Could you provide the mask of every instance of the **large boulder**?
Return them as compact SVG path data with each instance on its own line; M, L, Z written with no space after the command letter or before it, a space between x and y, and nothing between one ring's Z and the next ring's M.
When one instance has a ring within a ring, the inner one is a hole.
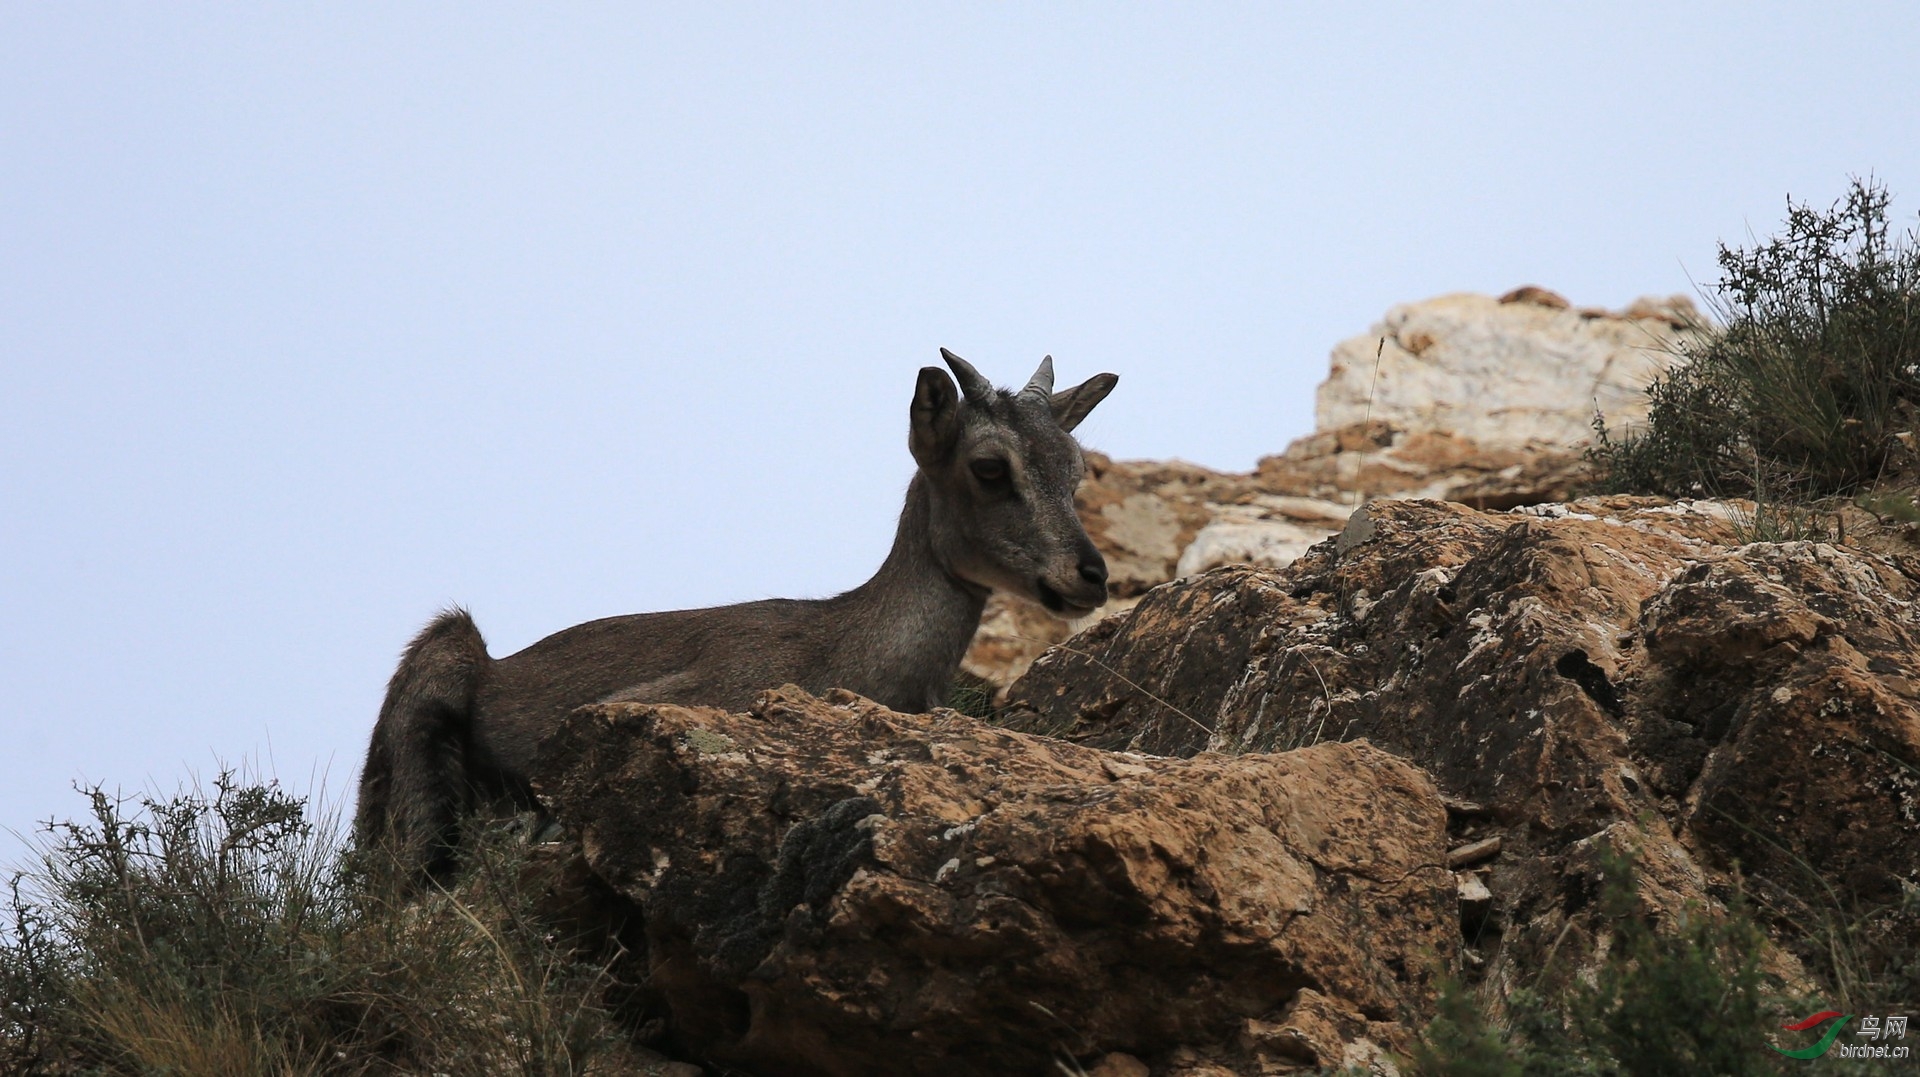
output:
M1041 658L1009 692L1009 724L1103 748L1180 755L1203 751L1271 751L1363 737L1422 765L1454 802L1458 842L1500 838L1501 854L1480 869L1498 907L1482 942L1507 936L1494 975L1518 975L1569 932L1584 941L1601 847L1638 850L1654 907L1712 906L1731 892L1736 871L1782 926L1845 917L1879 953L1920 950L1920 918L1898 906L1920 883L1920 559L1819 542L1743 543L1741 506L1608 497L1496 514L1440 502L1375 502L1286 570L1228 566L1169 584Z
M1446 811L1434 786L1416 767L1362 742L1327 743L1280 755L1208 755L1174 759L1105 751L1005 730L946 711L906 717L844 692L819 700L791 688L766 694L749 715L671 706L611 705L582 709L548 745L539 784L543 799L577 839L586 870L612 892L643 928L644 976L663 1007L676 1051L739 1072L791 1075L1048 1073L1059 1059L1119 1072L1250 1074L1366 1061L1407 1043L1459 938L1455 875L1445 867Z
M1492 450L1562 448L1586 441L1597 409L1615 426L1645 422L1647 384L1676 361L1682 348L1704 341L1705 323L1685 296L1639 301L1622 312L1572 308L1564 298L1538 287L1522 287L1498 299L1476 294L1454 294L1394 307L1366 333L1343 342L1334 349L1331 371L1316 396L1316 428L1329 431L1375 418L1411 433L1440 432Z

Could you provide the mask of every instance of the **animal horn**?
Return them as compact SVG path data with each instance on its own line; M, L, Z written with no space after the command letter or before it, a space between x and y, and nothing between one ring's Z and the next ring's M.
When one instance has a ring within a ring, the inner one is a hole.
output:
M943 359L954 372L963 394L968 400L983 403L992 397L994 390L990 382L965 360L943 347L940 351Z
M1051 356L1047 355L1042 359L1035 373L1020 395L1034 394L1045 400L1050 399L1054 377Z

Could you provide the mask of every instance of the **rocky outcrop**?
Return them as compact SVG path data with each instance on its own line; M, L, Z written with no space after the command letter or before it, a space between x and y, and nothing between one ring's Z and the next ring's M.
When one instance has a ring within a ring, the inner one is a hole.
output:
M1088 478L1077 498L1089 535L1108 559L1114 603L1084 621L1062 625L1028 602L995 596L965 665L968 672L1000 687L1012 683L1043 650L1100 619L1123 611L1149 589L1174 578L1237 562L1281 568L1343 525L1354 506L1375 498L1431 498L1496 509L1568 500L1586 476L1581 456L1597 406L1616 429L1645 420L1645 384L1708 330L1685 297L1638 301L1622 312L1577 309L1544 288L1524 287L1499 298L1457 294L1395 307L1370 332L1338 345L1318 397L1316 431L1244 474L1228 474L1181 462L1120 462L1090 453Z
M667 706L607 705L579 711L546 750L541 797L578 841L584 867L619 898L599 919L630 916L645 926L633 943L677 1053L735 1071L770 1074L1041 1074L1071 1060L1097 1073L1280 1073L1381 1058L1429 1008L1438 973L1457 946L1456 880L1445 864L1446 811L1433 784L1414 767L1362 742L1327 743L1281 755L1206 755L1175 759L1107 752L992 727L951 712L905 717L846 693L820 701L791 688L765 695L750 715Z
M557 907L625 947L619 974L654 1041L717 1072L781 1075L1087 1073L1108 1077L1239 1077L1355 1067L1383 1075L1429 1016L1441 970L1472 977L1492 998L1592 969L1613 937L1598 900L1618 853L1633 855L1645 909L1663 922L1717 910L1741 891L1788 945L1767 951L1770 973L1800 989L1821 963L1804 925L1845 920L1853 960L1920 953L1920 562L1907 543L1753 542L1752 504L1573 496L1582 474L1577 441L1595 399L1629 421L1650 355L1701 331L1685 305L1643 303L1619 315L1579 310L1536 288L1497 300L1454 296L1395 310L1368 342L1393 390L1352 415L1357 343L1343 345L1321 402L1323 428L1245 474L1091 457L1079 511L1109 562L1114 600L1101 617L1067 627L1022 604L992 604L967 668L1006 689L995 725L950 712L903 716L851 695L771 691L747 715L673 706L605 705L578 711L545 749L538 792L570 836L554 874Z
M1647 901L1669 911L1726 897L1736 865L1767 914L1798 925L1881 908L1858 926L1896 953L1920 948L1920 918L1893 908L1920 883L1920 560L1821 543L1741 544L1739 506L1607 497L1493 514L1439 501L1374 502L1289 568L1225 567L1169 584L1039 660L1009 692L1010 725L1104 748L1181 756L1196 751L1273 751L1361 737L1421 764L1455 803L1455 841L1501 837L1501 853L1481 870L1496 907L1479 939L1500 977L1517 977L1567 933L1593 947L1582 913L1593 900L1600 848L1632 846L1647 867Z
M1595 410L1603 412L1615 427L1645 422L1647 383L1673 363L1680 347L1703 339L1704 323L1687 297L1639 301L1623 312L1571 308L1566 299L1538 287L1522 287L1498 299L1472 294L1456 294L1394 307L1367 332L1335 347L1330 376L1318 389L1315 426L1329 431L1375 419L1410 433L1440 432L1490 450L1562 448L1587 440Z
M1498 512L1433 501L1373 501L1286 568L1229 565L1167 583L1040 658L1011 689L1000 727L947 711L901 716L850 694L767 693L748 715L670 706L606 705L579 711L545 750L538 792L573 840L559 904L627 947L619 978L641 988L660 1045L713 1071L749 1074L1047 1073L1066 1062L1090 1073L1185 1077L1287 1073L1355 1065L1383 1074L1428 1016L1442 968L1474 974L1496 997L1592 966L1612 937L1598 900L1612 854L1634 855L1645 909L1663 923L1718 909L1741 890L1787 946L1767 952L1767 968L1798 991L1826 955L1805 948L1806 925L1845 916L1854 956L1920 952L1920 637L1920 559L1814 542L1743 543L1746 505L1611 497Z

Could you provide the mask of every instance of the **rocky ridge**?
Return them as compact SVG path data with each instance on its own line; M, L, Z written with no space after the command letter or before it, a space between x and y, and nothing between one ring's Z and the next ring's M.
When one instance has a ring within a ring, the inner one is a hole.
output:
M1460 881L1490 904L1472 913L1471 952L1504 987L1524 986L1556 947L1579 963L1601 952L1603 927L1591 921L1601 851L1633 852L1644 867L1643 898L1661 915L1716 907L1732 894L1736 871L1762 910L1782 925L1816 923L1842 892L1860 908L1890 910L1858 925L1891 953L1920 949L1920 925L1907 898L1920 890L1920 556L1893 557L1824 543L1743 543L1726 506L1603 498L1493 513L1432 501L1376 501L1286 570L1227 566L1159 587L1131 611L1044 655L1009 692L1008 725L1094 746L1175 756L1206 751L1283 752L1301 745L1362 739L1419 764L1452 801L1457 845L1499 838L1499 854Z
M1640 299L1621 312L1579 308L1546 289L1527 286L1501 296L1453 295L1394 307L1370 331L1338 344L1317 397L1317 429L1242 475L1180 462L1120 462L1094 452L1078 500L1089 534L1108 558L1114 602L1093 617L1113 616L1154 586L1222 564L1249 563L1281 568L1342 526L1355 506L1371 498L1433 498L1489 509L1567 500L1586 474L1581 457L1598 406L1617 430L1644 422L1647 381L1676 361L1679 348L1708 332L1687 298ZM1011 683L1039 653L1093 622L1064 625L1027 602L995 596L964 668L1000 689Z
M554 872L558 905L621 942L637 1020L653 1043L720 1074L1038 1074L1074 1067L1099 1077L1218 1077L1341 1069L1387 1074L1429 1017L1441 975L1470 975L1495 995L1589 969L1610 946L1597 895L1611 854L1634 856L1645 910L1661 921L1718 913L1739 890L1767 923L1784 929L1843 912L1874 954L1920 953L1920 549L1827 542L1751 542L1750 505L1575 496L1579 443L1552 439L1585 424L1585 400L1555 419L1534 405L1538 386L1516 393L1504 421L1476 428L1459 403L1424 408L1409 391L1353 422L1348 389L1322 390L1324 428L1246 474L1094 458L1079 506L1112 569L1117 608L1073 637L1017 605L996 605L968 666L1004 689L997 719L896 714L853 695L769 691L748 714L625 704L582 709L547 747L539 792L571 837ZM1680 305L1643 303L1616 316L1578 310L1535 288L1498 299L1451 297L1395 310L1374 333L1337 349L1331 385L1352 381L1362 351L1397 382L1453 386L1484 410L1500 400L1477 333L1548 334L1553 346L1492 348L1506 362L1565 367L1583 392L1634 367L1599 345L1703 331ZM1766 955L1780 983L1803 983L1822 955L1783 944Z

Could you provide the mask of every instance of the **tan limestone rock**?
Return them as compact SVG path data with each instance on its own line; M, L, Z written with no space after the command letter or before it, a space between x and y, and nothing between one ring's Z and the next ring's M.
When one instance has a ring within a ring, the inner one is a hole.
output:
M1375 501L1286 569L1226 566L1149 591L1136 607L1043 656L1008 693L1009 724L1111 749L1178 755L1198 751L1269 751L1361 736L1420 764L1467 812L1453 837L1463 865L1475 868L1469 912L1503 938L1496 978L1539 958L1566 932L1574 949L1602 945L1587 925L1608 851L1639 855L1646 907L1664 918L1715 905L1729 893L1736 862L1750 890L1785 918L1814 923L1839 895L1874 913L1859 925L1875 953L1910 952L1920 945L1920 917L1898 911L1920 884L1920 559L1821 542L1745 543L1739 521L1751 506L1610 496L1494 513L1443 502Z
M846 693L822 701L790 688L766 694L750 715L670 706L608 705L580 710L548 748L540 795L579 842L585 863L644 927L645 974L689 1053L753 1072L844 1074L1039 1074L1061 1050L1092 1065L1118 1052L1149 1060L1189 1046L1229 1072L1258 1072L1240 1037L1248 1020L1283 1021L1303 990L1325 995L1334 1009L1390 1020L1430 1005L1436 968L1457 946L1454 877L1444 866L1446 813L1432 784L1413 766L1362 743L1326 744L1288 754L1160 758L1117 754L1000 729L947 711L906 717Z
M1565 300L1538 289L1522 289L1501 300L1474 294L1454 294L1391 308L1376 327L1335 347L1331 374L1317 396L1316 423L1320 430L1336 429L1369 418L1410 432L1441 431L1491 449L1543 447L1561 449L1586 441L1596 407L1617 427L1645 419L1644 389L1650 378L1674 362L1679 345L1702 339L1704 326L1687 299L1643 300L1619 315L1571 310Z

